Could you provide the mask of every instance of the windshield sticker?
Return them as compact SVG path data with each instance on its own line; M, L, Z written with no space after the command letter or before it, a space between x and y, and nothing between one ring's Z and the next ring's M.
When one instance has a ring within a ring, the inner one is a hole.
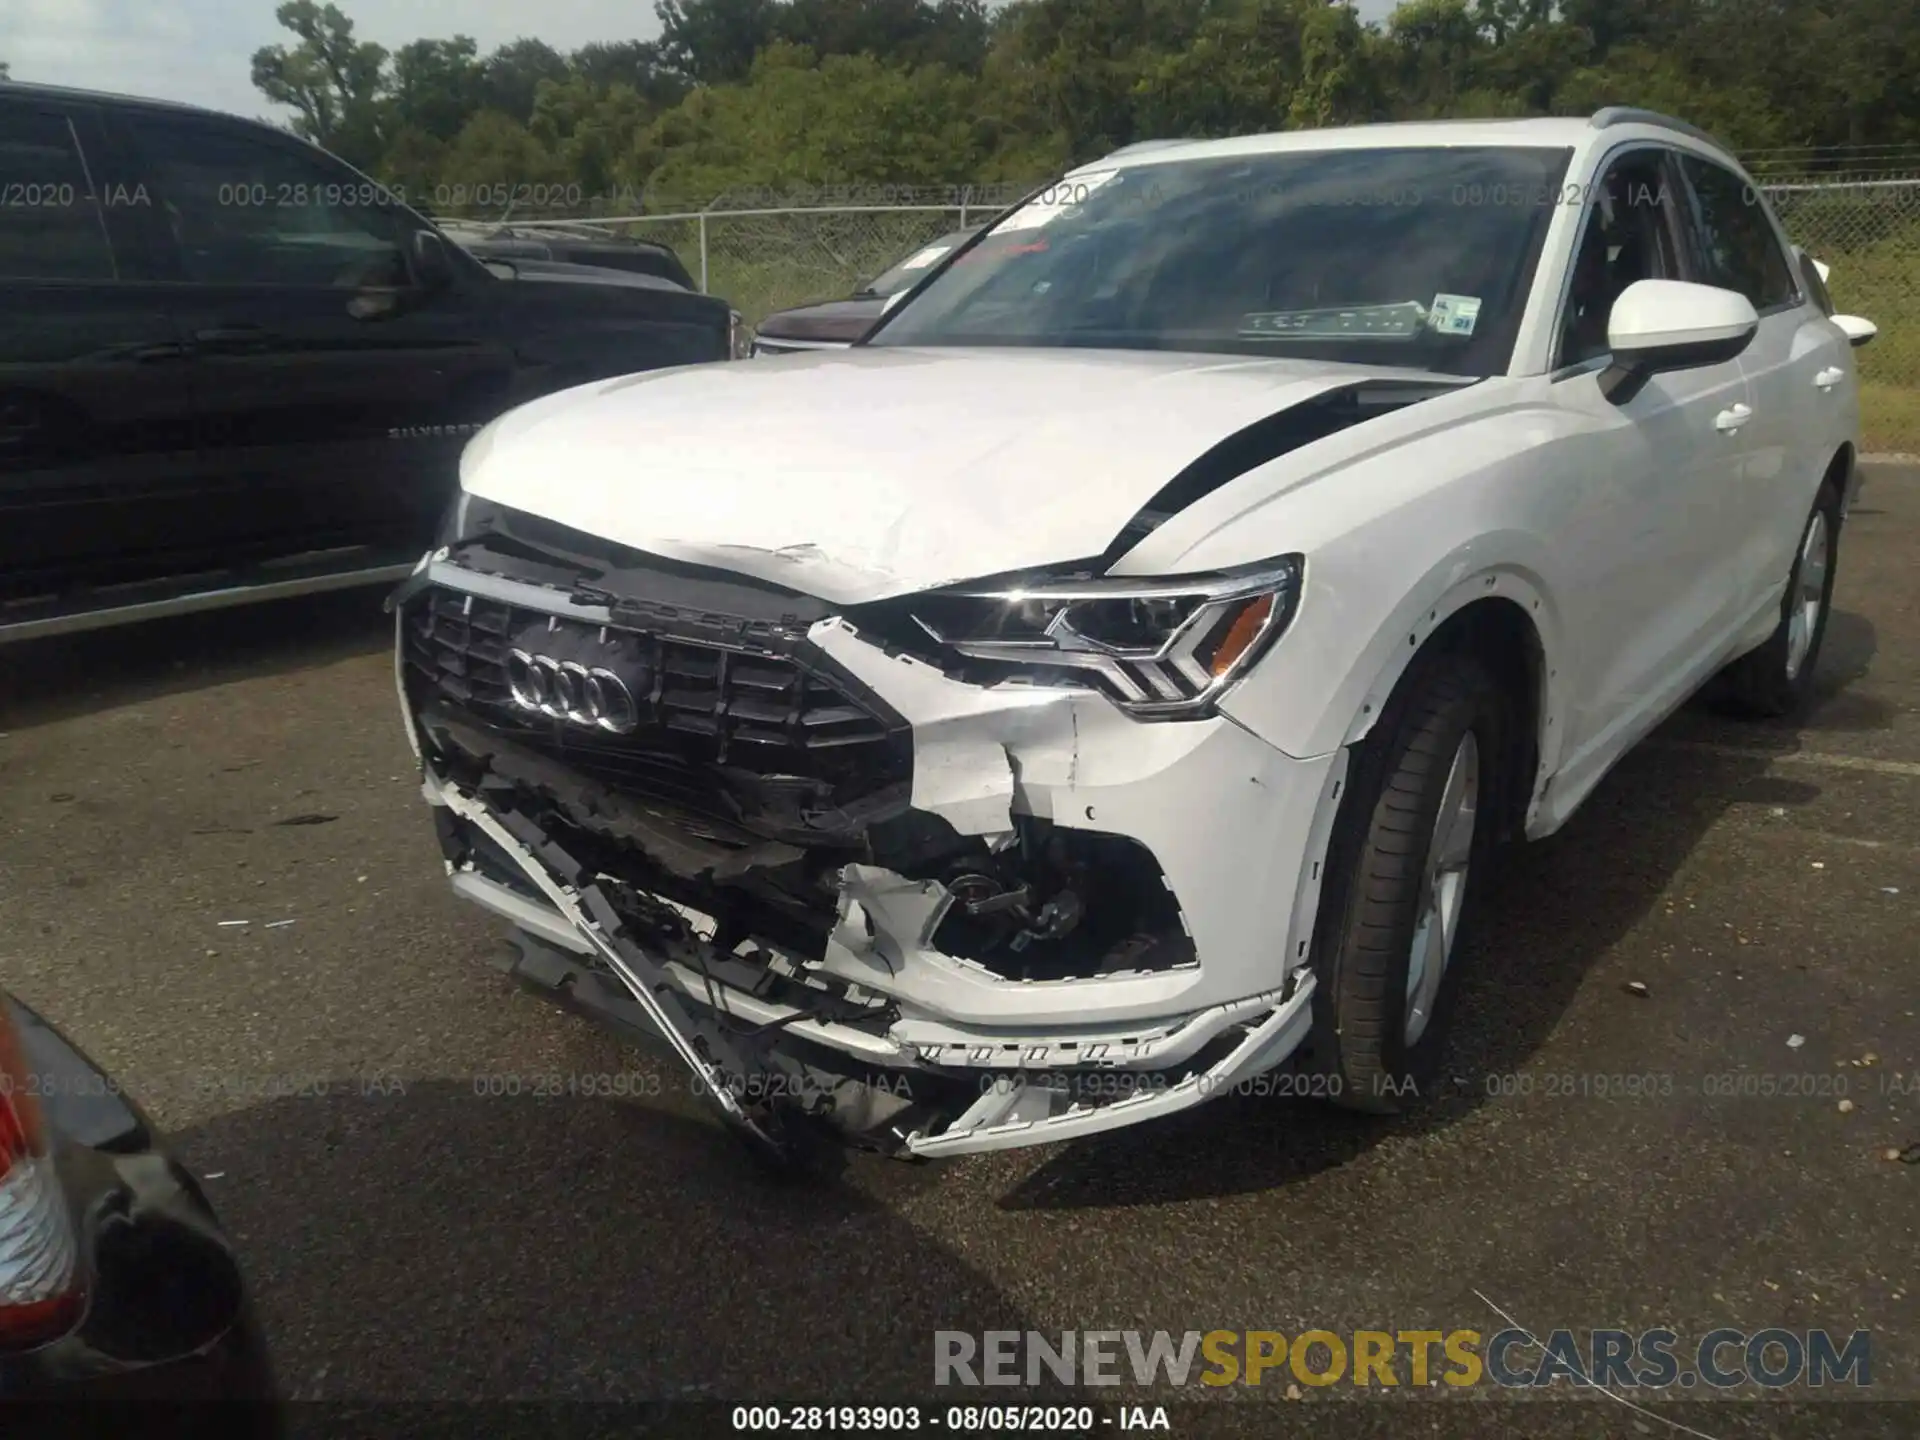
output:
M1471 336L1475 330L1482 302L1479 297L1440 293L1435 296L1428 318L1428 325L1438 333L1448 335Z
M912 271L928 268L942 257L949 253L952 247L948 245L931 245L913 255L902 263L901 269Z
M1238 333L1242 338L1363 339L1401 340L1416 337L1427 322L1427 311L1416 300L1391 304L1245 314L1239 323Z
M1085 203L1091 194L1117 177L1121 172L1114 170L1064 180L1047 187L995 227L992 233L996 235L1041 228L1072 212Z

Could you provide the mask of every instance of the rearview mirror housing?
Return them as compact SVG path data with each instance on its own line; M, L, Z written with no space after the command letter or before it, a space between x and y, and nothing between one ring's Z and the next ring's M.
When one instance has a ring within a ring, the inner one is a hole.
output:
M1620 295L1609 316L1608 337L1614 361L1601 376L1602 389L1615 404L1625 404L1656 374L1727 363L1740 357L1757 333L1759 318L1749 299L1734 291L1695 283L1670 280L1637 280Z
M1868 344L1879 334L1876 323L1862 317L1851 315L1836 314L1830 317L1833 323L1840 328L1847 338L1851 346L1858 348Z
M414 231L411 247L414 276L421 289L431 292L442 290L452 284L454 272L452 262L446 248L447 242L437 233L430 230Z

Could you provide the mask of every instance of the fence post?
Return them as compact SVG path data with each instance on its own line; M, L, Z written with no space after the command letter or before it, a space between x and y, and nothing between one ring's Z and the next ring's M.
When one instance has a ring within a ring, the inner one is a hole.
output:
M972 188L971 184L963 187L961 200L959 208L959 228L964 231L968 226L968 218L969 204Z
M709 254L707 212L703 210L700 214L698 222L700 290L702 294L709 293Z

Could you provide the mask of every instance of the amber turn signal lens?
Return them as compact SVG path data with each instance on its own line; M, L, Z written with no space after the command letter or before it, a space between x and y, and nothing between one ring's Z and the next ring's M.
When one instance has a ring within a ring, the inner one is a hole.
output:
M1227 674L1255 642L1272 613L1275 602L1272 593L1252 598L1233 620L1208 664L1209 673L1217 679Z

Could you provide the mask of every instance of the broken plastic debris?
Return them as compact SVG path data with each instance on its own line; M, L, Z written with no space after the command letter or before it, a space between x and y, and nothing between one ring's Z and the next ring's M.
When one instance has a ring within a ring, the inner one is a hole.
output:
M1650 994L1649 987L1643 982L1637 980L1627 982L1624 987L1627 993L1642 998L1647 998Z
M1898 895L1900 891L1899 887L1887 886L1881 887L1883 893L1891 895Z
M1816 862L1811 863L1811 868L1815 870L1822 870L1825 868L1823 862Z
M297 922L293 919L286 919L267 923L265 928L283 928Z
M240 919L242 920L228 920L217 922L218 926L222 928L244 927L251 924L250 920Z
M311 826L331 823L338 819L335 814L316 813L298 814L272 823L278 827Z
M207 1180L217 1180L225 1177L226 1172L208 1172L202 1177Z
M1850 1099L1843 1099L1838 1102L1838 1109L1840 1113L1845 1114L1852 1113L1855 1107L1854 1102Z
M1800 1034L1796 1033L1789 1036L1787 1042L1788 1047L1792 1049L1799 1049L1805 1044L1805 1037Z

